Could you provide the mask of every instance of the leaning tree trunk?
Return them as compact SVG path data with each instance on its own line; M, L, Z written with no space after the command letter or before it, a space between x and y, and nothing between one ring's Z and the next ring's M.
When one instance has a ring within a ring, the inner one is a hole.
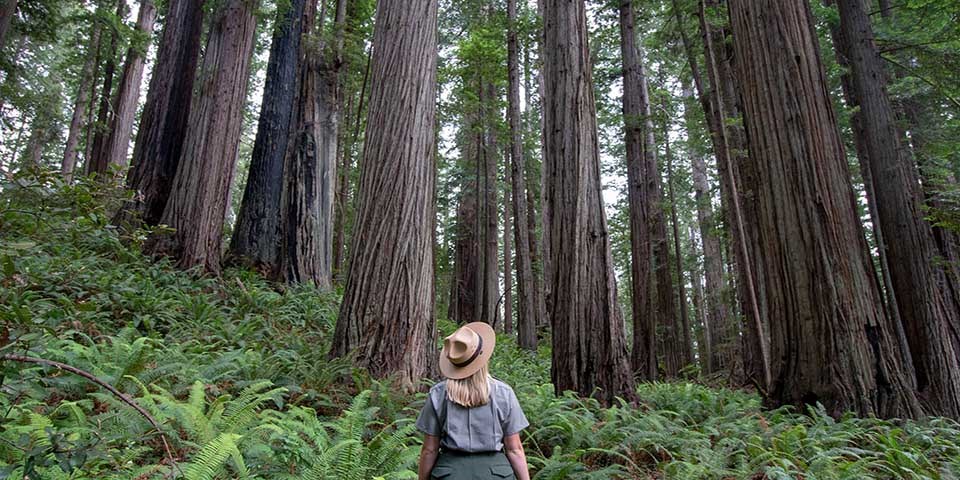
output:
M112 167L118 169L120 174L126 174L122 170L127 167L128 154L135 116L140 93L140 88L146 55L152 42L152 37L157 11L152 0L143 0L140 6L136 28L136 35L143 39L139 45L136 37L128 50L126 59L120 79L116 95L114 112L103 152L103 161L109 171Z
M548 280L552 297L548 308L553 330L552 379L557 392L571 390L610 402L617 396L632 398L634 393L623 322L618 303L608 231L602 198L596 118L584 1L546 0L544 4L545 41L544 46L544 170L545 228L549 245Z
M625 123L625 137L631 249L631 272L633 332L633 349L631 358L633 370L639 378L648 381L656 380L658 375L656 344L656 318L652 311L652 299L651 295L652 277L651 261L653 257L651 229L649 219L651 209L656 207L645 202L647 182L644 177L645 164L644 155L644 120L641 66L635 31L635 14L632 0L622 0L619 8L620 42L623 65L623 111Z
M248 0L228 0L211 25L201 69L197 101L191 110L181 158L169 199L160 222L174 228L172 233L156 233L148 243L147 250L152 253L173 257L178 267L186 269L199 267L211 274L219 274L221 267L222 233L238 151L256 22L255 17L256 3Z
M514 239L516 247L516 268L518 317L517 324L519 347L534 351L537 347L536 329L541 320L532 260L535 247L532 242L529 219L533 217L528 215L533 206L528 204L528 191L525 180L525 160L520 109L519 80L519 58L517 35L517 0L508 0L508 91L508 121L511 135L510 146L510 170L514 232Z
M339 115L337 85L342 29L345 19L342 7L338 7L335 23L336 33L333 60L325 59L321 52L308 49L301 55L299 94L295 128L284 166L284 185L281 197L281 272L283 280L289 283L311 282L321 290L332 289L332 270L333 214L336 174ZM304 32L313 32L313 13L317 8L311 3L311 12L304 24ZM319 41L310 41L308 45L319 45Z
M918 393L931 413L960 419L960 366L956 349L958 332L950 328L960 325L960 307L947 284L953 280L938 263L939 251L932 227L924 218L922 193L915 164L905 154L893 108L887 93L884 65L875 44L870 18L861 0L838 0L842 51L850 64L853 96L860 110L859 121L860 127L855 133L865 147L873 176L880 227L886 235L890 273L901 319L904 325L916 374Z
M132 159L132 166L127 178L127 188L135 192L134 200L118 213L113 223L122 226L136 225L142 222L151 227L159 223L171 191L187 131L192 102L203 20L202 2L187 0L169 0L157 56L139 126Z
M367 368L376 378L396 374L396 380L403 389L412 390L418 387L422 378L434 373L436 362L435 342L433 243L435 171L434 163L436 98L437 0L410 0L406 2L378 1L371 70L371 89L357 213L346 286L330 354L336 358L355 353L357 366Z
M103 82L99 96L99 105L96 123L92 125L93 133L93 139L90 154L86 159L85 172L88 175L92 174L103 175L108 169L105 152L107 137L112 120L112 116L116 109L115 98L113 94L113 86L117 60L117 46L119 39L119 33L111 27L109 41L104 68ZM125 0L118 0L115 15L121 23L127 8Z
M894 335L887 327L876 282L871 278L873 268L857 213L844 152L828 92L809 5L805 0L730 0L730 8L740 82L742 86L752 163L757 174L757 222L767 285L766 294L770 320L772 385L769 399L778 404L822 404L835 417L851 410L861 415L915 417L922 413L909 384L910 372L904 370ZM778 62L776 58L791 58L794 62Z
M99 50L102 27L99 22L94 22L87 54L81 73L78 91L69 129L64 155L61 165L61 173L68 183L73 181L73 174L77 161L81 129L87 112L87 105L90 99L90 91L94 82L97 54Z
M274 30L257 130L252 153L247 181L228 253L230 261L254 268L273 278L278 276L280 268L280 205L284 182L284 166L298 92L298 68L301 56L301 39L303 35L303 19L306 0L293 0L288 6L279 10ZM300 103L307 101L308 97L302 97Z
M18 0L0 0L0 50L4 47L12 22L17 10Z

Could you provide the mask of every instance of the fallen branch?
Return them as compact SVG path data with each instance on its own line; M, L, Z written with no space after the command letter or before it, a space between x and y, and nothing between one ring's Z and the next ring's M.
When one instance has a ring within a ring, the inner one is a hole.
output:
M15 362L36 364L54 367L80 376L104 388L135 410L147 420L158 432L162 441L167 458L171 465L183 475L183 473L175 459L170 448L165 435L154 417L129 396L121 392L111 385L90 373L75 367L59 362L33 357L24 356L13 354L5 354L0 356L0 360L6 360Z

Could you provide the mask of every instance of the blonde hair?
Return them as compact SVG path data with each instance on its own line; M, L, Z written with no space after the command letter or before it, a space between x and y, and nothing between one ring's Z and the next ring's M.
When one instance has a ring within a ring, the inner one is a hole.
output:
M485 365L479 370L469 377L462 379L448 379L446 383L447 398L451 401L464 407L470 408L488 404L490 396L490 378L488 366Z

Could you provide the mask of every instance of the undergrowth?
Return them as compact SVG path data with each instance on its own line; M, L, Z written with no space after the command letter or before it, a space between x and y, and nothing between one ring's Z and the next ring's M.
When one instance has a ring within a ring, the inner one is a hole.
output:
M49 173L35 178L19 178L4 185L0 198L0 352L61 362L88 372L136 400L161 425L161 432L121 400L82 377L47 366L4 361L0 365L0 479L228 479L414 479L419 438L412 426L424 396L396 394L388 381L376 381L344 360L329 361L327 354L339 298L307 287L278 287L245 270L228 269L221 278L206 278L142 256L138 247L147 232L121 233L109 226L110 212L124 197L85 181L67 187ZM946 419L900 422L848 417L833 419L821 409L765 411L754 394L687 383L641 384L638 389L640 405L619 404L609 408L571 394L555 396L549 381L549 351L544 346L537 354L518 350L510 339L502 336L490 369L514 387L532 426L522 434L535 479L870 479L954 479L960 477L960 426ZM440 332L451 332L455 325L441 320ZM168 440L171 455L166 455L163 440Z

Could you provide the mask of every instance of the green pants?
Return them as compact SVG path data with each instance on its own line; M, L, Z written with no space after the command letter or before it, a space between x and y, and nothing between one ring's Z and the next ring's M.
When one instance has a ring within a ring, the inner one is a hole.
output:
M513 470L506 456L501 452L465 453L446 451L441 451L437 461L431 473L431 478L445 480L488 480L515 479Z

